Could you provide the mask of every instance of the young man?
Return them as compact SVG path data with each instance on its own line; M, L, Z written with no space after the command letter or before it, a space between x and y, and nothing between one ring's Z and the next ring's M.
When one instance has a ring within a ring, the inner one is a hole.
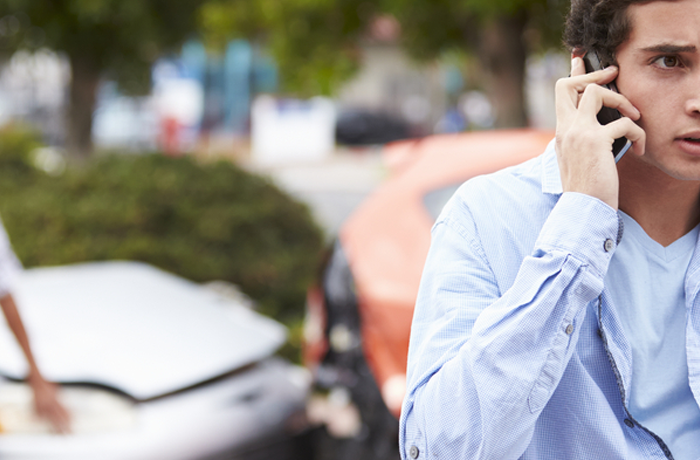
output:
M57 398L57 389L56 385L44 379L34 359L26 332L11 292L12 283L22 268L12 249L6 232L0 221L0 307L10 329L15 336L27 360L28 366L27 382L34 392L34 406L36 414L50 423L56 433L70 433L70 415Z
M401 417L400 448L404 459L693 459L700 458L700 250L696 250L700 205L700 0L649 1L611 0L574 0L567 27L567 43L573 51L571 76L557 83L557 136L542 156L517 167L468 181L449 202L435 226L414 316L408 364L408 386ZM633 142L632 148L616 165L610 152L614 139L625 136ZM586 75L581 55L595 51L609 67ZM620 110L622 119L603 126L595 118L602 105ZM619 94L602 87L615 79Z

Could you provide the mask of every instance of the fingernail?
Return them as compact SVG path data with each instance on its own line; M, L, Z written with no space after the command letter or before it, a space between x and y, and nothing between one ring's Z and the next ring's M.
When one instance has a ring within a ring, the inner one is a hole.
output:
M607 71L610 71L617 70L617 66L613 65L611 65L607 67L603 70Z

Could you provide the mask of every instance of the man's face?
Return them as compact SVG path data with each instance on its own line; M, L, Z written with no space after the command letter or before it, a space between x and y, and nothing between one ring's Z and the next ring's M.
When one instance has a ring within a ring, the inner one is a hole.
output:
M616 82L620 92L630 100L642 113L639 123L647 135L646 152L642 159L675 178L700 180L700 0L676 0L672 1L656 1L628 6L628 12L632 27L631 36L617 49L617 59L620 71Z

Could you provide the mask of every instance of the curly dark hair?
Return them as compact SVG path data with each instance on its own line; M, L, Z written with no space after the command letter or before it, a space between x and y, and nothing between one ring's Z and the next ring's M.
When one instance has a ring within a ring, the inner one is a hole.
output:
M616 63L616 50L624 41L628 39L631 31L631 25L627 13L627 9L630 5L638 3L647 3L652 0L572 0L569 14L566 21L564 36L564 42L570 51L582 54L591 51L596 52L603 66L607 66Z

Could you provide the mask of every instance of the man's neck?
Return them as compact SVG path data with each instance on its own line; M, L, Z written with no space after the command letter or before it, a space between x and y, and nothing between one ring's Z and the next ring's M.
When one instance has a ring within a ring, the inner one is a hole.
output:
M639 224L652 239L665 247L669 245L687 233L700 223L700 181L677 180L655 167L638 160L634 161L621 162L618 166L620 181L619 207Z

